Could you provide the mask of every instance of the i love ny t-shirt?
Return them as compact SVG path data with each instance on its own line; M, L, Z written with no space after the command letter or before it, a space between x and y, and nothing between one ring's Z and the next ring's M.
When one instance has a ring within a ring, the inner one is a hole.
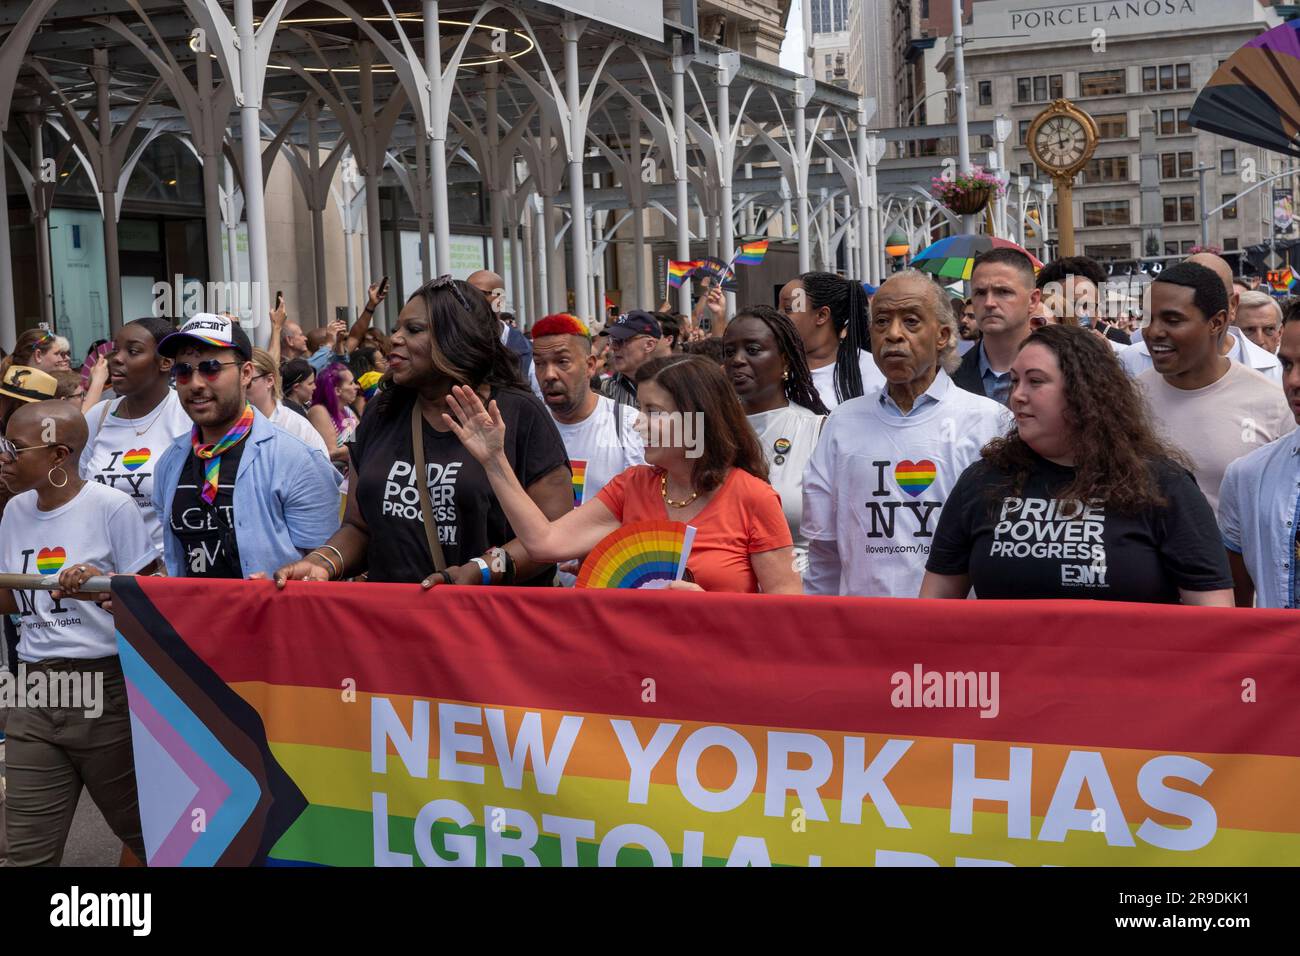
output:
M918 594L940 514L962 471L978 458L983 445L1006 429L1008 413L997 403L959 388L941 373L929 393L939 398L903 416L882 404L880 391L839 405L827 421L803 478L804 499L801 529L808 540L835 542L841 563L840 594L867 597L914 597Z
M166 397L154 410L137 420L117 417L125 398L107 400L96 405L86 416L90 437L79 463L81 477L118 489L129 495L139 509L156 548L161 556L163 545L163 528L152 503L152 489L154 468L164 452L177 438L190 432L193 426L174 390L168 390Z
M144 569L158 557L139 512L125 492L88 480L74 499L59 508L42 512L37 505L37 493L30 490L11 499L0 521L0 572L52 576L77 563L87 564L109 574L134 574ZM19 657L28 662L61 658L94 659L117 655L116 632L112 616L93 602L67 600L55 601L48 590L13 591L19 608Z

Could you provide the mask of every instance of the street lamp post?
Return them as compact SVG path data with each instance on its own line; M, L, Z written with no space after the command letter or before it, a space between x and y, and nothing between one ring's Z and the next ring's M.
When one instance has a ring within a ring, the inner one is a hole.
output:
M970 160L965 79L963 22L963 0L952 0L954 63L956 103L956 117L958 129L958 170L963 173L970 173ZM963 232L969 234L974 232L974 216L963 215Z

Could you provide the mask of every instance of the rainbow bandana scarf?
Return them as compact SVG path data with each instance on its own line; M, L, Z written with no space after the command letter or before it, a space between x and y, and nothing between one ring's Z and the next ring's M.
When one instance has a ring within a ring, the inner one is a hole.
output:
M200 442L200 428L196 425L192 432L192 449L196 457L205 461L204 470L204 483L200 491L203 500L209 504L214 504L217 497L221 454L245 438L251 429L254 419L254 413L251 404L246 404L243 413L232 428L217 443L207 444Z

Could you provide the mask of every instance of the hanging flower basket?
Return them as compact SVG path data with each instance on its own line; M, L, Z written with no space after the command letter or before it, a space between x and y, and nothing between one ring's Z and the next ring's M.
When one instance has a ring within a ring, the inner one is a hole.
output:
M933 177L931 191L938 200L955 213L962 215L973 215L982 211L995 195L1000 197L1004 191L1004 185L998 178L980 167L974 167L970 172L958 174L950 180L939 177Z

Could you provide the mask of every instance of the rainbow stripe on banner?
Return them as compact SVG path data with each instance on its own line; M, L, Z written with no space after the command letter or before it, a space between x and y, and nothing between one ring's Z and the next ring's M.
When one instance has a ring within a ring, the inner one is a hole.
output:
M767 252L769 244L768 240L762 240L743 244L734 259L737 264L749 266L761 263Z
M587 462L583 460L570 459L572 474L572 485L574 496L574 508L583 504L586 479Z
M918 865L1296 865L1300 858L1300 707L1300 656L1294 648L1294 612L1065 601L953 602L717 594L674 600L656 592L464 587L291 582L279 593L270 582L116 577L112 597L129 697L144 836L151 865ZM256 620L256 640L230 640ZM659 692L648 698L641 675L652 675ZM791 827L796 808L807 827Z

